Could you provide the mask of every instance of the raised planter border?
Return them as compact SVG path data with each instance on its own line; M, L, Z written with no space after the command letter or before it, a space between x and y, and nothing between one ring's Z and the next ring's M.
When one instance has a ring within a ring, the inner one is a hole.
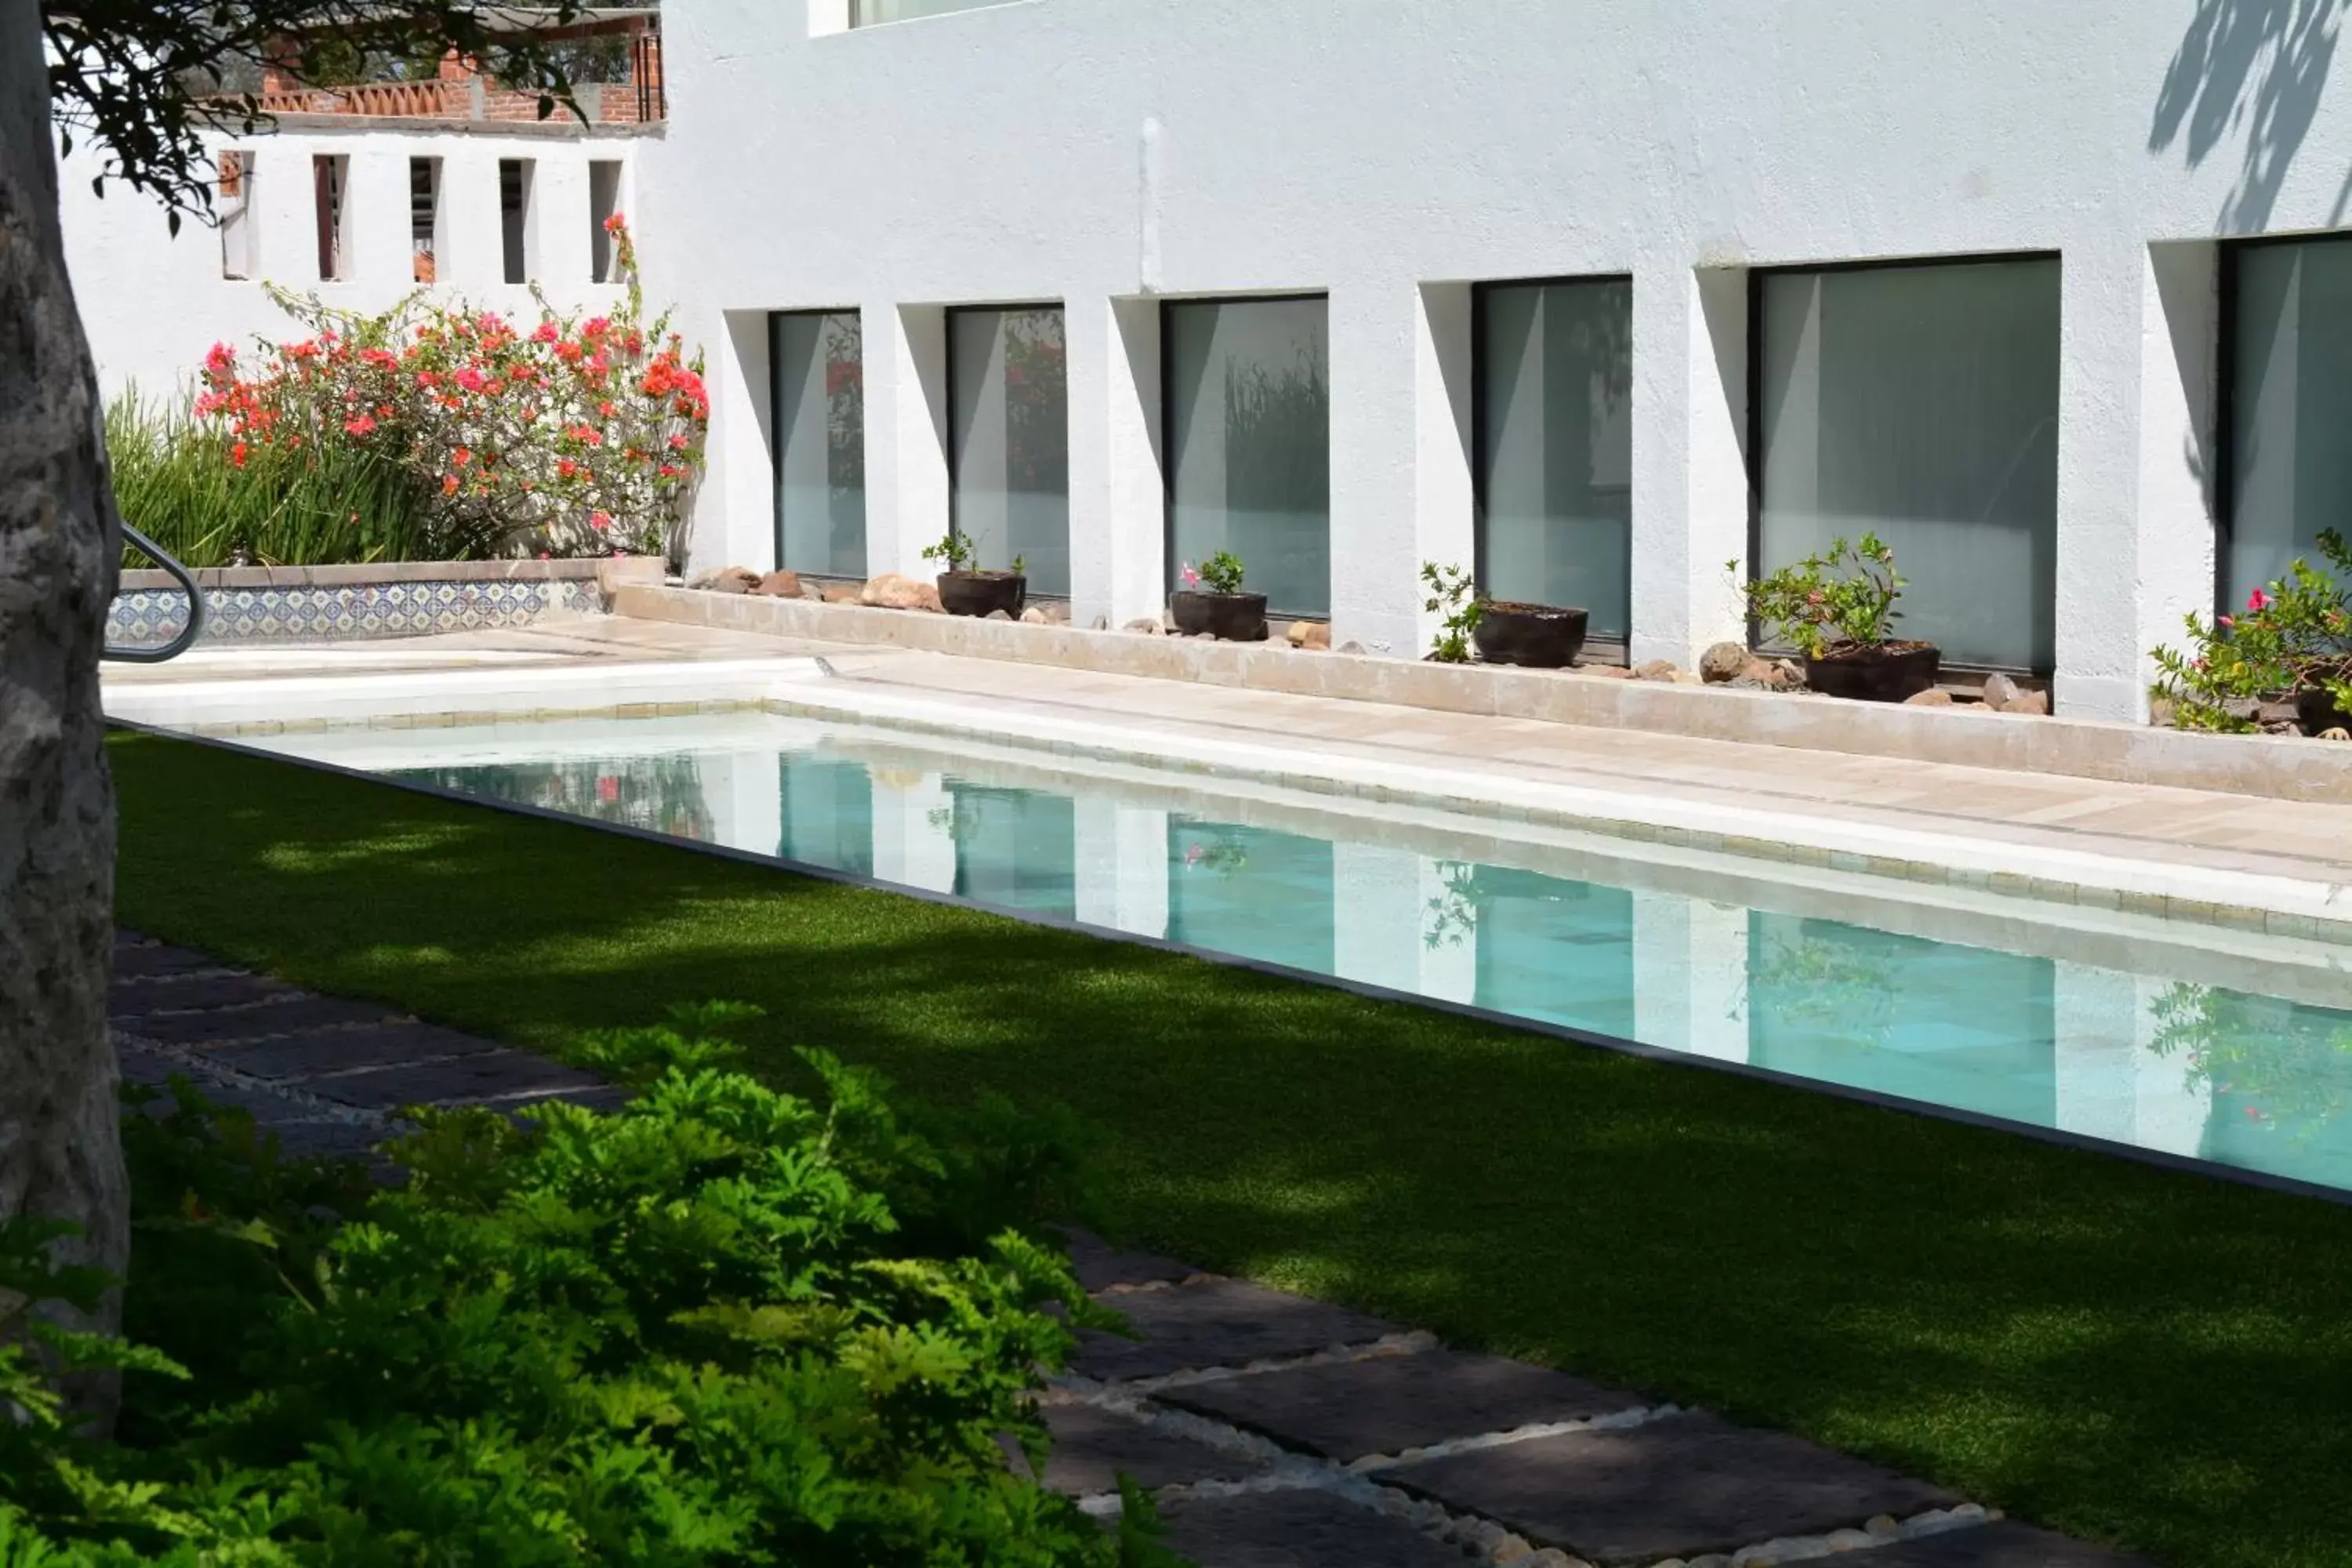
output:
M627 584L614 595L613 612L626 616L838 642L881 645L1087 670L1601 728L1614 728L1855 755L2233 794L2263 798L2352 805L2352 746L2287 737L2209 735L2128 723L1862 702L1536 670L1296 650L1278 641L1249 645L966 618Z
M338 566L205 568L192 573L206 597L208 612L202 645L362 640L530 625L551 616L595 615L609 609L614 593L624 584L660 584L662 563L646 556L591 559L379 563ZM107 641L117 646L160 643L175 635L185 621L186 595L173 580L160 571L125 571L108 618Z

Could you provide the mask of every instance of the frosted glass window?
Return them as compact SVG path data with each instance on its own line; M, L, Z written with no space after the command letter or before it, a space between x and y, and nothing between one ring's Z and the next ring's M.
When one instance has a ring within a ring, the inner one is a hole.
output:
M2221 562L2222 603L2232 608L2244 605L2250 590L2282 578L2298 555L2321 566L2315 538L2325 527L2352 532L2352 242L2324 241L2246 247L2235 252L2236 300L2231 353L2231 489L2229 532Z
M1318 299L1171 303L1166 307L1163 349L1170 365L1167 428L1171 480L1169 525L1173 560L1192 563L1227 550L1245 563L1245 590L1266 593L1270 614L1327 616L1329 604L1329 459L1326 302Z
M820 574L864 577L866 569L861 321L856 310L777 313L770 318L778 563L783 568Z
M1595 635L1622 638L1629 625L1631 419L1630 389L1631 283L1622 279L1488 286L1481 289L1479 342L1481 587L1496 599L1586 608Z
M1031 593L1062 597L1070 592L1067 479L1068 422L1063 311L1055 307L1006 310L959 310L950 314L952 412L953 521L956 531L974 545L981 567L1008 568L1015 556L1024 558Z
M1937 642L1948 662L2047 671L2053 666L2060 282L2055 258L1767 274L1761 280L1758 337L1761 400L1760 575L1821 550L1835 537L1875 532L1892 547L1908 585L1896 635Z

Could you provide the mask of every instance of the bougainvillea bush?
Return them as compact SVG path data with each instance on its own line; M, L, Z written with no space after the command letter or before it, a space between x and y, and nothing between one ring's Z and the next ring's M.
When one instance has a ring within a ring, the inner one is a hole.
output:
M2176 728L2245 733L2258 729L2257 705L2291 697L2305 689L2325 690L2339 710L2352 707L2352 546L2334 529L2317 536L2326 570L2297 558L2284 577L2251 592L2243 611L2208 621L2193 611L2185 618L2189 645L2184 651L2159 646L2151 655L2160 672L2150 694L2169 709Z
M646 321L632 238L620 215L609 220L625 299L610 313L557 312L541 297L541 320L528 324L417 292L382 314L359 313L273 289L273 298L310 331L302 340L262 346L250 359L224 342L206 356L195 413L226 440L226 461L249 467L258 457L349 447L385 454L419 479L431 535L452 555L670 553L704 461L709 409L699 352L689 353L667 312Z

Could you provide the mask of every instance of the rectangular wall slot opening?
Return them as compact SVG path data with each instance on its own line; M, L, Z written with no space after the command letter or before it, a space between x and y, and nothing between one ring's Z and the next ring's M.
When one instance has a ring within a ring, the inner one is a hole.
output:
M439 158L412 157L409 161L410 210L412 243L412 275L415 281L427 283L436 282L439 267L442 176Z
M531 243L531 210L536 161L526 159L501 159L499 165L504 282L520 285L530 280L537 268Z
M254 241L253 201L254 159L249 150L231 149L221 151L217 158L215 203L221 247L221 269L224 279L245 279L253 276Z
M349 158L345 156L320 154L312 157L318 275L321 281L341 280L349 277L348 261L350 248L347 243Z
M622 166L618 160L592 160L589 164L592 279L599 283L618 282L616 244L606 224L619 212Z

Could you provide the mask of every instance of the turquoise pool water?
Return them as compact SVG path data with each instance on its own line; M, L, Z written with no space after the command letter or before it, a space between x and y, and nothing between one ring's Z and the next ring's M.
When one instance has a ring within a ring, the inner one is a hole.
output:
M869 878L1481 1007L1679 1051L2352 1192L2352 951L1955 889L1784 868L1507 824L988 748L945 749L920 737L762 715L280 736L254 743L483 796L533 805Z

